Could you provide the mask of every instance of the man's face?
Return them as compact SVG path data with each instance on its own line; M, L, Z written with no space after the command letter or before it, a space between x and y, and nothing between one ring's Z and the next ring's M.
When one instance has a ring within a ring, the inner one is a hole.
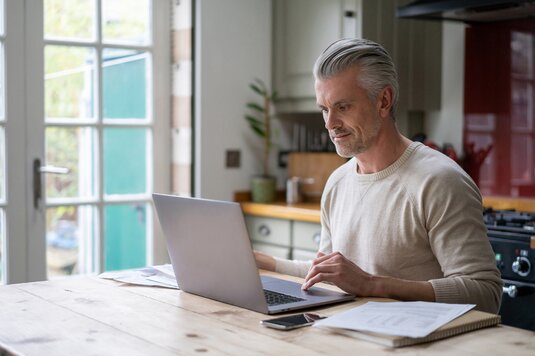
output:
M353 67L325 80L317 80L315 84L317 103L322 112L326 127L339 155L348 158L352 157L364 152L374 144L381 128L382 122L379 112L380 103L370 101L368 94L358 83L359 68Z

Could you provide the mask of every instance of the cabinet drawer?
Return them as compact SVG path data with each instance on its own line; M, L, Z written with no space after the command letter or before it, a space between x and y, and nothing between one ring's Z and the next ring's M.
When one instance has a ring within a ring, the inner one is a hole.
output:
M252 246L254 250L263 252L269 255L285 259L289 259L290 257L290 249L289 247L285 247L270 245L269 244L253 242Z
M291 229L289 220L276 219L252 216L246 216L245 220L246 220L247 227L251 240L258 242L264 242L272 244L276 244L290 247L290 237Z
M304 261L316 259L315 258L317 257L317 253L312 251L306 250L297 249L293 249L292 252L292 259L297 260L306 260Z
M314 252L318 250L320 241L321 233L321 225L319 224L298 221L294 221L292 234L293 236L293 247L301 249L309 250Z

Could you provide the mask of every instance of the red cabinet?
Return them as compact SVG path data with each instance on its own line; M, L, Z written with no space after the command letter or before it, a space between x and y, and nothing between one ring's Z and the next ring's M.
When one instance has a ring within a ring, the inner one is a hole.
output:
M516 20L487 24L479 24L467 28L465 46L464 121L464 149L472 147L474 157L490 147L489 153L482 163L475 160L466 168L476 181L484 195L497 195L535 197L535 52L535 20Z

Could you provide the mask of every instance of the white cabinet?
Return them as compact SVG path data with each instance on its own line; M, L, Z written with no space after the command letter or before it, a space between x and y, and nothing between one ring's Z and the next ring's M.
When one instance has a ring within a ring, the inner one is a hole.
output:
M274 16L275 20L274 29L275 40L274 61L274 86L278 92L280 99L277 103L277 110L282 111L292 111L296 105L302 111L316 110L312 67L318 55L331 43L340 38L347 37L360 37L359 14L360 0L347 1L339 0L274 0Z
M245 219L250 238L254 249L275 256L288 259L298 259L307 260L315 258L318 250L321 228L321 224L300 221L245 215Z
M290 221L281 219L259 217L255 216L246 216L246 223L249 234L252 241L264 243L281 246L290 246L291 242L290 233L291 235L291 228Z
M285 259L290 259L291 257L291 251L289 247L284 247L257 242L252 241L252 246L254 250L263 252L269 255Z
M291 221L287 220L254 216L246 215L245 220L249 235L252 243L253 249L281 258L291 258Z
M321 235L321 225L319 224L299 221L293 221L292 227L293 247L310 251L317 252L319 247Z
M408 0L274 0L274 22L273 85L279 94L279 100L275 103L278 113L307 112L317 112L312 71L315 60L328 45L338 39L348 37L366 38L380 43L390 52L398 69L400 80L400 110L440 110L442 27L441 22L403 19L396 19L395 12L397 7L406 4Z

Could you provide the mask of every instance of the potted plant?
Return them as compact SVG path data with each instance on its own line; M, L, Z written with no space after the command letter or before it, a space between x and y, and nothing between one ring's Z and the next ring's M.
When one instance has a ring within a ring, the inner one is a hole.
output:
M272 103L276 96L276 92L268 89L264 82L259 79L255 79L249 86L256 95L260 96L260 102L248 102L247 107L252 114L246 114L245 118L255 134L263 140L263 166L262 174L252 177L251 184L252 201L265 203L274 201L276 197L276 178L270 174L269 159L271 150L273 146L272 140L271 111Z

